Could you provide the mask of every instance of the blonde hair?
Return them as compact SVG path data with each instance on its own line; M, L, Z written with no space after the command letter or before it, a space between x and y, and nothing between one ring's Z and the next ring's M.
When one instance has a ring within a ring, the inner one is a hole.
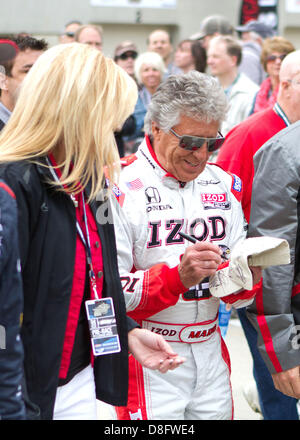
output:
M57 164L62 170L61 184L68 186L69 192L78 192L78 182L84 188L91 181L90 201L103 188L104 168L107 167L107 177L112 180L119 171L119 157L113 132L118 130L133 111L137 98L137 86L127 73L99 51L85 44L73 43L53 47L40 56L24 80L16 106L0 138L0 163L23 160L33 161L54 151L57 146L64 149L64 160Z

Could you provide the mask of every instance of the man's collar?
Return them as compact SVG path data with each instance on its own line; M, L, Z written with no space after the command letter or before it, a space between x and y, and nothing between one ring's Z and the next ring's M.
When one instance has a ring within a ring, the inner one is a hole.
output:
M184 187L186 186L186 182L182 182L178 180L175 176L166 170L161 164L158 159L151 143L151 141L150 137L146 134L145 137L146 145L151 156L154 161L158 166L161 172L164 173L164 177L169 177L173 179L177 182L179 183L180 187Z
M282 108L277 101L274 106L273 109L276 114L285 122L286 126L289 126L291 123L288 118L286 114Z

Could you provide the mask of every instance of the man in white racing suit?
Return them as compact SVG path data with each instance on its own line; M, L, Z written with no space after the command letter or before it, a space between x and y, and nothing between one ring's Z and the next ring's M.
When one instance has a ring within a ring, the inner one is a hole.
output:
M169 77L152 99L146 118L145 126L147 135L136 154L125 158L119 184L113 188L112 206L117 245L119 269L128 315L138 321L142 327L162 335L186 361L180 368L165 374L144 369L134 358L130 357L128 406L117 408L118 419L233 419L233 409L230 381L230 360L225 344L218 330L218 317L219 299L211 296L208 285L208 277L214 274L222 262L221 254L228 256L235 243L245 238L247 228L240 203L242 191L242 184L239 178L224 171L215 164L207 164L208 156L223 142L217 135L219 126L225 114L226 100L222 90L213 77L197 72ZM249 304L255 294L255 289L222 298L231 304L239 300L239 306ZM181 231L195 238L197 242L192 244L181 236ZM253 271L254 284L260 279L260 273Z

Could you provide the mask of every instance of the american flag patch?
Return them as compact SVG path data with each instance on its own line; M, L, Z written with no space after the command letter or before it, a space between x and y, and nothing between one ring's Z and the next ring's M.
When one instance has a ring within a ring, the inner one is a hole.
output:
M131 190L138 190L144 187L143 186L143 185L140 179L138 178L130 182L126 182L127 187Z

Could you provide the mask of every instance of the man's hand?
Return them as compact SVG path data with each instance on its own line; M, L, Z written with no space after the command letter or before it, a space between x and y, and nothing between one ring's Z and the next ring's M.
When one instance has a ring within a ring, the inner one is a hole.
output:
M226 296L222 297L222 301L226 303L226 310L230 310L232 307L239 308L245 307L251 304L253 300L257 293L258 286L252 290L241 290L240 292L231 294ZM259 267L249 266L252 274L253 280L253 286L255 286L260 282L262 275L262 269Z
M178 267L178 271L181 281L187 289L201 282L204 278L215 274L218 267L222 262L221 256L222 252L218 246L208 242L198 242L188 247L183 255L180 263Z
M169 344L165 341L163 337L150 331L145 329L135 328L128 333L128 337L129 349L137 361L143 366L150 369L158 370L162 373L175 369L185 361L185 358L180 357L174 352Z
M298 399L300 399L300 365L290 369L282 372L272 374L274 385L277 390L291 397Z

